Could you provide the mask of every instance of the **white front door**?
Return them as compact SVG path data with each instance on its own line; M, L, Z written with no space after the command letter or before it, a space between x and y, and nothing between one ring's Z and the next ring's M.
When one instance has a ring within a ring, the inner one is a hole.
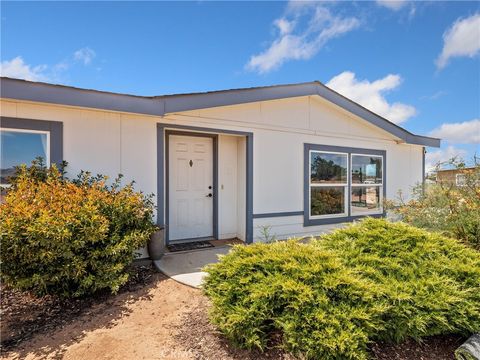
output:
M213 139L209 137L169 135L169 142L169 240L174 240L213 236Z

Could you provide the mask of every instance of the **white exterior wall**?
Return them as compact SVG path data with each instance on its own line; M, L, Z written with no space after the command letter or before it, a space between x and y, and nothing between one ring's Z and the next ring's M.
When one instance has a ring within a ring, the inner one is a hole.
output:
M177 121L194 120L197 126L227 127L243 131L254 132L254 191L253 214L303 211L304 171L303 167L304 143L362 148L386 151L386 197L393 200L401 190L408 197L412 186L422 181L422 146L397 143L398 139L386 132L318 97L302 97L192 111L167 117ZM342 225L303 226L303 215L254 219L254 241L262 241L261 228L265 226L270 227L270 234L280 238L315 235Z
M160 117L148 116L17 101L1 100L1 116L57 121L62 121L64 128L64 157L69 163L68 174L73 175L82 169L115 177L119 173L124 174L126 181L136 180L136 189L149 193L157 193L156 124L160 122L191 126L252 132L254 147L253 214L303 211L303 144L307 143L386 150L386 198L394 198L399 190L408 195L411 186L422 181L422 146L397 143L399 139L334 105L316 96L285 99L192 111ZM219 231L221 239L236 236L243 238L245 229L245 138L219 135ZM331 229L331 225L303 227L303 216L254 219L254 238L259 241L259 227L265 225L272 227L271 232L279 238L310 235Z
M218 221L219 229L219 238L224 239L234 238L237 236L238 196L237 188L238 176L237 137L220 135L218 139L218 167L219 177L218 181L219 207Z

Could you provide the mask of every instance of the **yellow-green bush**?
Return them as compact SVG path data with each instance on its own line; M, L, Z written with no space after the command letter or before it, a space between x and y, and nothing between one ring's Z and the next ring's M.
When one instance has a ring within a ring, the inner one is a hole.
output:
M127 281L126 267L132 262L135 250L144 245L155 228L152 221L153 207L151 199L133 191L132 183L124 187L119 187L119 179L110 186L106 184L106 178L101 176L93 177L83 171L75 181L66 180L54 165L48 170L36 161L31 167L21 166L4 201L0 206L1 277L4 282L16 288L33 291L39 294L55 294L67 297L89 294L101 289L107 289L114 292Z
M399 223L390 223L381 219L367 219L349 227L324 236L307 244L293 240L268 244L256 244L249 246L237 246L218 263L208 266L204 291L212 301L211 320L227 337L240 346L264 349L273 335L281 334L282 346L295 354L314 359L368 359L368 345L373 341L400 341L408 337L419 338L431 335L455 333L468 334L480 330L480 254L453 240Z

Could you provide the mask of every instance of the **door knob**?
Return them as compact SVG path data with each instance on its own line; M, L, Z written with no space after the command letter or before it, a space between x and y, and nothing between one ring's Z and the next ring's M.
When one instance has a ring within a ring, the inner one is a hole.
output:
M212 193L208 193L210 194L206 195L206 197L212 197L213 196Z

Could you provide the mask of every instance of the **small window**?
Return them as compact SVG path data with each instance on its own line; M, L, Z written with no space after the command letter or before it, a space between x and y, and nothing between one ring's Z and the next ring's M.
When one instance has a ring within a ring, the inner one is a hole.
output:
M48 166L50 163L50 133L46 131L27 130L3 128L0 131L0 172L0 185L4 186L8 184L8 178L14 175L15 167L22 164L30 164L32 160L38 157L42 157Z
M315 151L310 151L310 217L335 216L339 216L346 215L347 210L348 168L348 154L342 153L334 153Z

